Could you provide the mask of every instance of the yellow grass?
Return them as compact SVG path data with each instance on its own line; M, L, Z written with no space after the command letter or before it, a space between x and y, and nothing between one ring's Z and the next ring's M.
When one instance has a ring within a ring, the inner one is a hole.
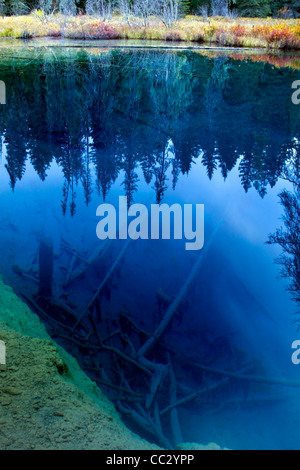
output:
M67 17L60 14L47 17L40 11L34 11L29 16L0 17L0 37L26 38L35 37L60 37L86 39L113 39L117 38L124 39L141 39L198 42L211 43L226 46L256 48L283 49L300 49L300 20L288 20L252 18L242 18L234 19L219 17L205 19L202 17L188 16L180 20L171 28L167 28L160 19L154 17L150 19L149 23L146 27L142 20L137 18L130 18L126 21L119 15L114 15L111 20L105 22L105 27L99 18L88 16Z

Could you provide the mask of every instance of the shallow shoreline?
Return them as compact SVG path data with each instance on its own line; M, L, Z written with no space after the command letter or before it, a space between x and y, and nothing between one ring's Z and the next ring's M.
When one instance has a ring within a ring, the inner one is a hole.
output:
M105 396L94 382L86 376L75 359L51 339L40 320L0 277L0 340L4 341L6 346L6 365L0 365L0 450L105 450L109 451L133 450L137 451L150 450L163 450L159 447L143 439L125 426L113 405ZM182 443L177 446L177 450L223 450L216 443L204 445L196 443Z
M54 449L59 450L149 450L158 448L139 437L125 427L113 406L94 383L85 375L74 358L52 341L38 317L0 280L0 337L6 344L7 364L0 366L0 450Z
M187 50L220 52L227 53L239 52L255 54L276 55L292 55L300 58L300 50L291 50L269 49L261 47L222 46L215 44L209 44L196 45L192 43L184 41L173 42L167 41L143 39L112 39L108 40L102 39L91 39L39 37L26 40L19 38L10 37L6 38L0 37L0 48L10 46L22 48L27 47L34 47L79 48L92 48L115 49L133 49L176 50Z
M162 16L149 16L146 21L134 14L127 16L116 12L108 17L79 13L75 15L65 15L58 12L48 15L41 10L34 10L27 14L16 16L5 16L0 19L0 39L13 39L21 40L44 39L50 41L54 39L60 40L113 41L163 42L171 48L188 42L190 49L207 48L218 48L232 50L264 50L268 53L274 51L293 52L300 51L300 20L295 18L258 18L219 16L209 16L189 15L178 17L170 23L166 22Z
M103 394L96 384L86 376L75 359L50 338L44 326L39 319L0 277L0 338L6 344L6 365L0 365L0 450L133 450L137 451L150 450L163 450L159 447L145 440L128 429L123 423L113 405ZM177 450L223 450L216 444L182 443L177 446Z

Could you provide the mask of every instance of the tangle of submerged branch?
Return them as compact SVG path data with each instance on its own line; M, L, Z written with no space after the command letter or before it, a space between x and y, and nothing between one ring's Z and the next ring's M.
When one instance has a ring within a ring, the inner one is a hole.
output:
M225 378L225 379L210 385L192 393L189 395L171 404L162 410L160 414L162 416L173 409L192 401L201 395L208 393L215 390L223 385L224 385L229 382L230 378Z
M159 325L153 334L144 344L140 349L138 353L138 358L140 359L148 353L148 352L155 343L162 335L168 326L183 300L186 296L189 289L196 276L201 265L203 261L203 252L209 249L214 239L222 225L225 217L229 209L228 207L223 217L215 229L209 241L202 251L198 256L198 259L194 265L188 277L182 286L177 297L171 303Z
M257 383L273 385L283 386L295 388L300 388L300 381L286 379L278 378L267 377L255 375L244 375L240 373L236 373L228 371L221 370L195 363L191 363L195 366L205 371L213 373L217 375L222 375L231 378L250 382Z
M128 239L117 258L113 264L98 288L95 294L80 316L76 322L74 326L74 331L80 323L90 310L94 303L101 293L105 286L108 281L119 265L129 246L132 239Z

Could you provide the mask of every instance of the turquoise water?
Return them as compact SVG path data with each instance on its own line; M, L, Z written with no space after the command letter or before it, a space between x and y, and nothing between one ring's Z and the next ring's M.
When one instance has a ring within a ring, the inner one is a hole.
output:
M239 449L298 449L297 431L300 423L300 407L297 388L263 384L233 377L220 384L224 377L220 372L298 381L300 369L291 362L291 344L299 335L295 321L298 306L287 291L289 279L279 279L280 266L274 262L281 252L279 246L266 244L270 234L282 225L283 208L277 195L284 189L293 190L292 184L281 178L282 171L290 157L298 159L300 111L291 101L291 87L298 74L288 67L278 69L267 63L220 56L207 52L103 49L97 48L32 48L30 44L22 47L2 47L0 51L0 78L6 84L6 105L0 105L0 127L2 147L0 169L1 275L45 322L51 335L77 358L84 369L114 402L128 425L150 440L173 448L179 440L206 443L213 441L224 447ZM119 196L127 196L128 204L205 204L205 243L202 251L185 251L185 240L99 240L96 235L96 208L104 202L118 207ZM170 363L177 381L176 401L215 384L215 388L177 407L182 436L172 430L169 412L161 413L172 403ZM146 354L153 367L142 363L138 353L180 295L180 300L171 321ZM157 365L163 366L163 376L155 393L149 393L154 387ZM132 410L145 420L148 432L135 421ZM203 370L199 365L218 370Z

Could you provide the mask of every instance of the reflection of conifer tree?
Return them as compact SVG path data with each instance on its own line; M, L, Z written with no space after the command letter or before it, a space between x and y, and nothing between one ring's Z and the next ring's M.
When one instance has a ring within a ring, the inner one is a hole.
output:
M177 184L181 169L180 166L180 162L175 152L174 157L172 160L172 189L175 190Z
M283 178L293 184L293 192L284 189L279 195L280 201L284 210L284 214L282 218L284 223L284 228L277 229L275 233L269 237L269 244L277 244L282 248L283 253L277 261L282 266L281 275L290 280L289 290L292 294L292 298L297 302L300 311L300 229L299 231L300 223L300 162L299 155L289 161L283 174Z
M118 126L116 122L116 112L115 110L118 106L118 94L111 92L117 88L118 74L118 68L114 66L113 62L118 60L118 55L108 54L96 59L95 64L91 63L91 74L89 84L85 86L89 91L91 97L91 101L89 117L90 125L90 135L93 142L92 147L93 148L92 159L96 173L96 186L98 194L102 194L103 199L105 200L110 189L117 177L120 169L120 159L118 156ZM103 68L98 66L103 63Z
M295 148L294 143L290 142L283 141L282 136L275 136L268 135L268 140L265 147L266 163L266 174L268 183L271 188L274 187L282 173L284 166L286 160L290 157L292 157Z
M96 184L99 196L101 193L104 201L113 183L116 179L118 175L120 168L120 163L117 157L114 152L114 146L111 148L104 148L96 149L93 159L96 169Z
M62 191L62 194L63 198L61 202L62 212L63 210L63 215L66 215L67 207L68 198L69 194L69 183L65 180Z
M90 165L90 148L89 139L90 138L86 137L86 143L85 160L83 166L81 178L82 183L84 191L86 205L88 206L91 201L92 197L92 181Z
M153 122L164 132L174 136L176 132L176 124L185 114L188 107L193 101L192 89L189 77L190 65L186 57L182 57L182 60L177 61L177 56L172 53L164 54L159 53L154 56L150 56L153 62L151 67L148 72L147 91L151 100L151 107L153 111Z
M228 132L228 119L224 112L226 109L224 98L224 94L230 77L230 73L232 66L226 57L220 57L215 60L212 68L211 73L206 85L204 100L205 111L207 116L205 126L207 133L203 133L204 141L202 145L203 152L202 161L207 170L207 175L211 180L219 162L222 174L225 180L226 179L228 171L228 166L234 166L227 163L225 158L234 154L234 146L230 141L230 151L226 146L222 154L219 146L225 143L224 138ZM219 136L224 128L224 124L226 130L225 135Z
M168 187L167 188L166 182L168 179L166 173L170 164L170 160L168 155L169 147L167 147L156 157L156 166L154 170L155 177L155 181L154 186L156 193L156 200L157 204L160 204Z
M82 172L82 157L83 151L82 144L78 147L73 147L70 141L70 136L66 135L65 138L65 143L61 146L61 150L60 155L57 156L57 162L62 168L63 173L65 178L65 182L63 190L63 197L62 206L65 213L67 205L68 197L71 191L70 211L71 215L75 215L76 205L75 201L76 197L75 187L80 179Z
M215 122L215 113L223 108L224 101L223 94L227 82L229 78L229 74L230 66L226 58L217 58L214 63L210 76L206 84L205 94L204 99L204 104L209 128L212 129Z
M267 187L268 183L267 174L267 162L265 145L261 141L257 140L255 143L253 150L253 156L254 168L252 174L253 182L253 186L257 191L263 199L267 193Z
M166 170L161 151L171 137L175 149L172 155L172 184L175 188L180 173L188 173L203 149L202 160L210 179L219 166L224 179L239 161L239 171L243 187L247 192L252 184L262 196L276 183L284 163L299 140L299 109L291 104L289 88L285 84L294 79L291 71L286 68L279 71L267 65L222 59L215 60L191 53L151 51L138 51L97 53L71 49L55 52L56 57L48 50L39 53L29 67L24 66L23 54L32 59L32 52L22 48L22 53L16 50L14 60L3 49L3 58L9 65L3 69L3 79L7 86L9 106L1 110L0 127L7 150L6 168L10 175L12 188L23 175L28 158L41 179L45 179L53 156L63 171L66 182L64 193L74 212L74 201L71 196L78 181L83 185L86 203L90 202L92 191L91 163L95 165L98 189L105 197L122 166L126 175L125 184L131 199L137 187L136 168L140 165L148 184L155 178L155 188L159 201L163 196L166 185ZM278 133L279 114L290 117L283 122ZM87 138L90 144L88 157L85 149ZM269 89L265 84L273 82Z
M215 144L213 141L209 142L209 146L205 148L203 148L202 163L206 168L207 174L210 180L211 179L212 179L214 173L217 168L218 164L219 156L216 149Z
M75 215L76 211L76 198L75 185L74 178L72 175L68 181L67 177L66 179L63 186L62 194L63 198L61 202L62 212L63 210L63 215L66 215L67 210L67 206L70 193L71 193L70 199L70 213L72 217Z
M74 178L72 176L71 181L71 196L70 209L70 213L72 217L75 215L76 209L76 201L75 203L76 195L74 182Z
M252 157L251 153L246 153L242 158L239 167L239 174L241 179L242 185L246 193L251 188L252 184Z
M238 155L233 145L229 141L228 143L228 138L224 139L222 134L222 139L218 138L218 142L217 146L218 148L219 162L219 167L220 167L222 175L225 181L228 175L228 174L235 166L238 160Z
M6 105L5 114L6 126L5 141L7 152L7 161L6 168L9 174L11 186L14 189L17 179L21 180L25 172L27 156L28 126L29 104L27 100L22 98L28 96L29 92L26 81L22 80L19 72L16 72L16 76L12 78L11 75L6 82L6 88L8 91L7 102L9 102L10 106Z
M7 162L5 166L10 178L10 183L13 190L16 184L17 180L21 180L25 172L27 155L25 143L22 139L18 133L16 128L16 134L12 131L6 135L6 140L7 156L6 158Z
M220 58L215 60L211 74L207 82L204 99L204 103L207 119L205 125L205 132L203 132L203 141L201 146L203 151L202 162L206 169L209 179L212 179L214 173L218 165L219 156L216 148L217 146L215 137L216 135L217 126L216 113L222 109L224 104L223 93L228 77L228 66L226 58Z
M49 66L44 63L43 68L46 74L41 74L39 70L36 70L32 75L32 81L30 85L34 89L34 93L30 93L30 107L31 111L28 115L28 138L27 145L31 163L42 181L44 181L46 177L47 171L50 166L54 153L48 125L47 112L48 102L53 99L53 95L48 95L47 82L46 77L49 76ZM38 128L38 134L36 131Z
M153 177L154 171L155 160L155 156L152 154L147 154L143 156L142 156L140 160L141 168L142 168L144 177L147 184L151 184L150 183Z
M46 141L40 141L36 140L34 147L31 147L30 152L30 160L33 167L42 181L46 179L47 174L47 170L49 169L53 156L54 151L51 147L50 143Z
M133 202L133 195L137 190L138 176L135 170L137 165L136 159L132 153L129 152L123 157L122 168L125 174L123 184L127 198L128 206Z
M178 161L180 164L180 169L183 174L187 174L191 171L193 160L196 160L198 158L200 150L199 145L193 141L190 137L190 133L187 127L180 137L178 139L176 136L173 138L174 152Z
M16 140L13 145L11 142L7 142L7 162L5 166L10 178L10 183L13 190L16 184L17 180L21 180L24 173L25 173L26 159L27 158L26 149L24 143L18 142L20 147L15 146Z
M142 123L142 124L135 126L134 134L135 142L135 154L137 159L140 163L146 183L149 184L152 180L154 173L154 169L155 165L156 157L163 145L167 145L167 136L163 135L156 129L152 127Z

